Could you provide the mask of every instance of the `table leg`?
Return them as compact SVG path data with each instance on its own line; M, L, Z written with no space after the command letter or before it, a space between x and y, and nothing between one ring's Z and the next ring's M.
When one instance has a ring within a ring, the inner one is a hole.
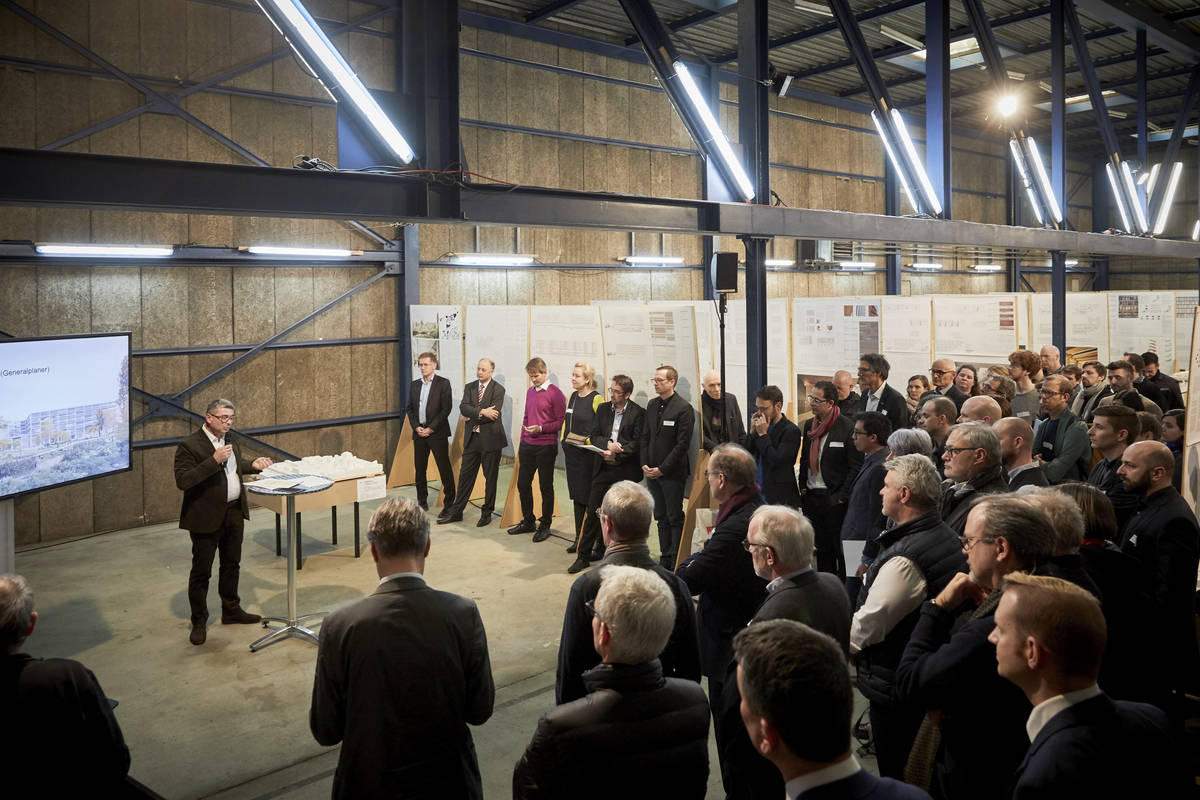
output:
M360 505L357 499L354 503L354 550L355 558L360 557L360 517L359 513Z
M281 545L281 516L277 513L275 516L275 532L276 554L277 557L282 554Z
M338 531L337 506L331 506L331 530L332 532L331 543L336 546L338 542Z
M301 514L295 514L295 528L296 532L295 543L295 553L296 569L303 569L302 550L302 543Z
M263 617L263 627L268 627L271 622L280 623L284 626L266 634L249 645L251 652L255 652L277 642L287 638L299 638L314 644L319 644L319 635L310 628L298 623L302 620L323 616L325 611L297 616L296 589L296 573L298 566L300 524L299 517L295 512L294 495L288 495L286 500L287 506L287 617ZM293 558L293 549L295 549L297 558Z

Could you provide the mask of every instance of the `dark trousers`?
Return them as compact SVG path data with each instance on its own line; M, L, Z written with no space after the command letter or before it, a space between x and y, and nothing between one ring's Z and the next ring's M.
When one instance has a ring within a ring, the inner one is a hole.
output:
M435 434L428 437L413 436L416 492L418 501L422 506L428 507L427 468L429 454L433 454L442 486L443 499L445 508L453 505L455 497L455 481L449 457L449 444L446 438Z
M601 554L605 549L599 521L599 510L606 492L617 481L611 478L606 478L603 471L594 478L590 488L587 504L587 513L580 532L577 550L579 557L588 560L599 560L591 558L592 553Z
M846 576L846 568L840 534L846 508L844 503L834 503L827 490L807 490L802 499L802 511L813 525L816 562L818 571L831 573L844 580Z
M203 625L209 617L207 599L214 557L219 552L218 590L223 613L233 611L240 607L238 588L244 524L240 501L235 501L228 505L222 525L217 531L204 533L191 532L192 548L192 562L188 585L188 595L192 623Z
M900 706L871 702L869 708L872 740L875 746L876 756L880 775L902 781L904 771L918 731L924 716L920 709L915 710Z
M541 517L537 520L540 527L549 528L553 517L554 507L554 466L558 449L557 444L543 445L532 445L521 443L518 450L519 467L517 480L518 493L524 522L531 523L535 521L533 502L532 484L535 470L537 472L542 499Z
M480 467L482 466L485 480L485 498L481 511L484 515L494 512L498 472L501 455L501 450L483 451L479 443L479 436L475 436L467 444L464 449L460 466L459 481L454 503L446 502L443 514L462 514L471 497Z
M685 476L681 478L647 478L645 482L654 500L654 515L658 528L661 557L660 564L669 570L674 570L684 522L683 502L686 480Z

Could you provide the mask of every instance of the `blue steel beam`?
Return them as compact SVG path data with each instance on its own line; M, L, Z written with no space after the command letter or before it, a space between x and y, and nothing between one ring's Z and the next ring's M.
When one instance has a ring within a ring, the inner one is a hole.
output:
M953 218L951 102L950 63L950 15L949 0L927 0L925 7L926 49L926 123L925 128L926 150L926 167L942 208L942 216L947 219Z
M204 415L192 411L172 398L162 396L131 386L131 393L137 395L152 409L130 423L132 428L151 418L162 416L182 416L200 422L204 422ZM274 453L286 460L299 460L298 456L262 441L250 433L238 430L237 434L240 438L252 443L260 449ZM131 448L135 450L145 449L179 443L179 437L168 437L162 439L131 441Z
M1051 139L1050 190L1065 215L1067 211L1065 137L1066 94L1065 83L1065 33L1064 4L1069 0L1052 0L1051 27L1051 80L1052 84L1051 101Z
M1065 359L1066 351L1066 253L1060 250L1051 251L1051 301L1052 323L1052 343Z
M739 135L755 192L754 201L761 205L771 205L767 42L768 20L767 0L740 0L738 4ZM767 383L767 366L768 362L766 260L768 239L759 237L743 237L746 266L745 288L746 300L746 387L751 394ZM749 407L753 397L744 398Z
M1148 168L1149 158L1148 123L1147 106L1148 102L1147 47L1147 38L1145 30L1137 30L1136 35L1136 70L1134 80L1136 84L1137 126L1137 158L1144 168Z
M584 0L556 0L555 2L551 2L525 15L525 22L529 24L535 24L546 20L556 15L572 8L580 4Z

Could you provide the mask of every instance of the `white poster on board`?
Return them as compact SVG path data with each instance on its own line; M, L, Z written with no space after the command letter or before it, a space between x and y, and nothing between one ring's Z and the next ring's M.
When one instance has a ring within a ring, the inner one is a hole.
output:
M463 307L447 305L410 305L410 334L413 380L420 376L415 365L419 356L423 352L434 352L438 362L438 373L450 380L452 385L461 387L464 372L463 351Z
M1126 352L1140 353L1150 351L1158 355L1161 363L1169 366L1175 364L1175 293L1170 291L1150 292L1136 292L1112 291L1107 294L1110 338L1109 342L1110 356L1114 359L1119 358Z
M694 314L691 306L625 306L607 305L600 307L602 325L605 369L609 375L626 374L634 381L633 400L643 407L653 396L651 378L659 365L673 365L679 376L675 389L694 406L699 406L700 378L697 356Z
M690 306L693 310L695 320L698 366L701 378L709 371L715 369L719 370L719 332L715 301L696 301L650 301L647 306Z
M933 334L933 355L935 359L949 358L959 363L973 363L978 369L993 364L1008 365L1008 355L1017 349L1018 340L1016 314L1017 299L1015 295L966 295L962 296L936 296L932 298Z
M1198 301L1198 293L1194 291L1176 291L1175 296L1175 363L1174 370L1170 369L1170 365L1160 363L1160 369L1168 372L1186 370L1191 359L1191 350L1193 321Z
M902 296L886 296L881 298L881 348L878 352L884 354L890 365L888 385L905 395L909 378L914 375L922 375L928 380L930 366L932 362L932 334L931 299L927 296L906 297Z
M530 357L538 356L546 361L550 380L569 398L572 391L571 376L574 364L581 362L590 364L596 371L599 391L606 395L599 307L590 305L582 306L536 306L531 308L529 320Z
M505 401L500 415L509 439L509 445L502 453L512 456L519 438L524 409L525 396L528 383L524 369L529 357L529 306L467 306L465 348L468 375L463 383L475 380L475 368L481 358L489 358L497 364L492 378L505 387ZM461 392L462 385L455 390Z
M831 379L836 371L846 370L854 375L861 354L880 352L880 315L881 305L879 297L834 297L830 298L793 298L792 303L792 361L795 377L796 417L800 418L810 413L807 401L817 382Z
M1098 292L1071 292L1066 294L1066 340L1067 352L1063 363L1081 363L1094 360L1106 364L1110 362L1109 347L1108 295ZM1052 343L1052 296L1047 293L1036 293L1030 296L1032 337L1028 348L1037 351L1043 346Z
M767 306L767 382L780 388L784 394L785 412L789 406L794 410L795 392L792 377L790 354L790 333L787 298L768 298ZM741 407L754 408L752 393L760 387L746 387L746 300L729 300L726 322L726 350L728 390L737 396Z

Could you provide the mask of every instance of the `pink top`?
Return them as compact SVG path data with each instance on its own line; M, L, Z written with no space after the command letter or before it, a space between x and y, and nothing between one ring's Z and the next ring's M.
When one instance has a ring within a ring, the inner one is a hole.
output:
M530 386L527 393L522 427L540 425L542 429L540 433L532 433L522 430L520 442L531 445L550 445L557 444L559 432L565 420L566 398L558 387L547 381L542 390Z

